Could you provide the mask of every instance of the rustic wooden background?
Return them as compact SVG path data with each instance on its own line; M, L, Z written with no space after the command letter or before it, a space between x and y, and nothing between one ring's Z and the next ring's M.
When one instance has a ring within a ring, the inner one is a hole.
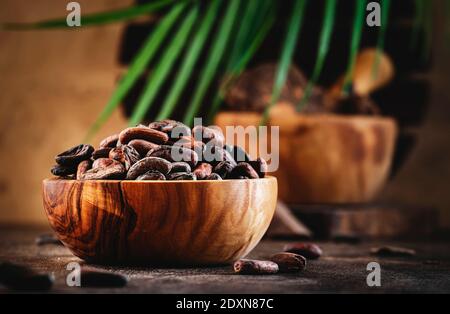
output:
M57 30L18 32L0 31L0 89L2 93L0 100L0 141L1 147L0 164L0 223L46 223L41 200L41 180L49 175L48 170L56 153L81 141L87 129L101 110L113 90L117 78L122 69L118 61L118 46L123 34L123 24L78 29L69 31ZM423 125L410 131L419 134L417 146L398 174L386 187L380 198L387 201L436 206L441 210L441 224L450 228L450 196L448 189L450 174L450 97L448 77L450 66L448 59L450 48L446 47L441 35L437 33L434 41L433 70L428 76L432 84L430 106ZM34 21L38 19L62 16L66 14L65 7L68 1L54 0L44 0L33 2L25 0L2 0L0 4L0 21ZM79 0L83 13L93 12L126 6L133 0ZM121 111L117 111L93 141L95 144L102 137L124 127L126 123ZM438 28L442 26L436 18Z

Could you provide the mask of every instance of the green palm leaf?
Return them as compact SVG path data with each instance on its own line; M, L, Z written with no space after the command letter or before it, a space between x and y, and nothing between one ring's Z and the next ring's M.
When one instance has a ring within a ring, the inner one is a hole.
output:
M176 0L161 0L146 4L134 6L127 8L115 10L107 12L96 13L87 15L81 15L81 22L82 26L98 25L122 21L129 20L148 13L154 12L162 8L173 4ZM66 16L63 18L54 19L32 23L6 23L0 24L0 28L18 30L37 29L60 28L73 28L67 26Z
M353 77L353 73L356 57L358 52L361 39L364 20L366 7L366 0L356 0L355 14L354 18L352 35L351 40L349 57L349 61L344 81L343 88L343 92L348 95L352 81Z
M177 18L185 7L185 3L180 3L173 8L149 36L138 54L134 59L127 72L118 85L110 99L101 113L90 129L86 137L85 141L88 141L93 134L102 126L119 104L145 69L149 62L155 54L160 45Z
M157 120L169 118L179 99L180 94L191 76L193 68L200 54L201 50L210 31L219 9L221 2L219 1L212 1L201 24L199 25L197 33L190 46L187 50L182 64L176 76L176 81L170 90L160 111L157 116Z
M313 88L319 78L321 72L323 67L326 56L329 50L329 45L333 28L335 17L335 13L337 1L335 0L327 0L326 3L322 29L319 42L318 55L313 71L313 73L305 89L304 94L301 100L297 106L297 111L300 111L303 107L308 101L311 94Z
M382 9L381 15L382 13L381 20L381 24L378 38L377 43L377 50L374 63L373 62L372 75L373 79L377 79L378 75L379 66L381 55L384 49L385 36L388 22L389 11L390 7L390 0L383 0L381 3Z
M177 33L172 39L164 54L159 61L151 75L147 78L147 83L142 94L139 99L136 107L129 121L130 126L141 122L147 112L150 108L157 93L179 55L187 40L188 36L198 14L198 6L196 6L188 14L178 29Z
M191 124L193 119L197 113L201 102L206 92L208 87L213 79L218 66L223 55L232 29L233 24L237 15L237 12L239 8L239 0L228 0L229 5L223 20L218 34L214 42L204 68L192 100L183 119L185 124Z
M261 124L266 124L271 107L274 105L279 98L282 88L286 80L287 76L292 60L292 58L295 48L302 23L307 0L295 0L294 6L292 15L288 25L287 34L283 46L280 61L278 66L271 98L270 102L263 113Z

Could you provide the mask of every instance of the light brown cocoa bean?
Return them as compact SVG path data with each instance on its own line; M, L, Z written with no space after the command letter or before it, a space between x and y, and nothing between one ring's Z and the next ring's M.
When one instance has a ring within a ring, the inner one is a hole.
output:
M235 262L233 266L235 273L242 274L260 275L267 274L273 274L278 272L279 268L277 264L271 261L243 259L242 259Z
M298 272L304 270L306 267L306 258L298 254L286 252L275 254L269 259L274 262L278 265L280 272Z
M205 163L199 163L194 170L193 173L196 175L197 179L202 180L209 176L212 172L212 168L211 164Z
M85 180L94 180L109 179L113 179L120 180L125 178L126 172L124 165L118 161L110 159L101 158L96 160L97 161L102 160L101 165L96 167L98 168L93 168L87 171L82 175L81 175L80 179Z
M84 174L85 173L89 170L91 169L92 164L91 160L85 160L80 163L77 168L76 179L79 180L81 179Z

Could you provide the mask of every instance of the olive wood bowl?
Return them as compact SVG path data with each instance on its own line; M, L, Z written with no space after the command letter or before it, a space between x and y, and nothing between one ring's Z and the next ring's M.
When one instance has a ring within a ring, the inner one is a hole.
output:
M183 265L188 266L222 264L229 263L246 255L256 246L268 228L275 210L277 195L277 181L273 176L260 179L246 180L198 181L157 181L81 180L44 179L43 184L43 203L50 225L64 245L71 250L73 254L87 262L105 264Z

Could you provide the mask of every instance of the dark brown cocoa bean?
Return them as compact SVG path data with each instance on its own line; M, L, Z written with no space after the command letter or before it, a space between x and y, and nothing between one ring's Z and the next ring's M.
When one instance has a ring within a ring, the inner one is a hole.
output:
M147 154L149 150L157 148L160 145L152 143L148 141L139 139L134 139L136 140L132 140L127 144L130 146L134 148L141 156L145 156Z
M58 165L54 165L51 170L51 173L56 176L65 177L72 175L73 175L76 173L77 169L76 167L70 167L64 166L57 164Z
M108 147L103 147L95 150L94 151L92 154L92 159L107 158L109 157L109 152L114 148Z
M252 168L256 171L259 177L260 178L264 178L266 173L267 173L268 167L266 161L262 158L257 158L257 159L252 161L248 161L248 164L250 164Z
M287 252L298 254L308 259L316 259L320 257L323 253L321 248L317 245L313 243L305 243L301 242L299 243L295 243L289 244L284 247L284 251Z
M205 163L201 163L197 165L193 172L199 180L205 179L207 177L212 174L212 168L211 164Z
M245 151L245 150L238 146L225 145L223 148L228 152L237 163L240 162L247 162L251 160L249 156Z
M92 161L90 160L85 160L80 163L77 168L76 177L77 180L80 180L83 174L90 170L92 165Z
M119 135L118 134L114 134L114 135L109 136L101 141L99 145L99 148L109 147L111 148L116 147L117 144L119 139Z
M189 164L185 162L173 162L172 165L171 173L184 172L189 173L191 172L191 168Z
M222 177L216 173L211 173L207 178L206 176L205 180L222 180Z
M241 162L237 164L237 165L232 171L230 175L231 178L237 178L241 176L247 177L247 178L251 179L255 179L259 178L259 176L257 172L251 167L251 165L245 162Z
M157 157L165 159L171 162L177 162L182 161L187 162L193 169L198 162L198 156L196 152L190 149L182 147L174 146L161 145L161 146L153 150L151 150L147 153L147 157Z
M178 172L179 173L175 173L169 174L169 180L197 180L197 179L196 175L192 173L188 173Z
M225 179L229 178L231 173L235 166L231 162L227 161L222 161L214 167L214 173L218 174L219 175L224 179Z
M53 285L54 280L54 276L47 274L39 274L35 272L30 268L24 266L11 263L7 262L0 262L0 284L4 285L10 289L22 291L45 291L50 290Z
M114 179L119 180L124 179L126 175L126 171L124 165L118 161L104 158L99 158L95 162L101 161L101 164L96 167L89 170L82 175L80 179L83 180L97 180Z
M149 171L158 171L165 175L169 173L172 168L172 164L168 161L162 158L156 157L145 157L134 164L129 170L126 176L127 180L134 180L143 174Z
M109 158L120 162L124 165L126 170L128 171L132 165L136 163L140 158L140 154L131 146L127 145L122 145L112 149L109 154Z
M271 261L255 260L246 259L242 259L235 262L233 266L235 273L242 274L260 275L267 274L273 274L278 272L279 268L277 264Z
M189 127L182 123L178 121L168 119L160 121L149 123L149 128L151 128L165 133L169 135L169 138L173 139L177 139L183 136L190 136L191 134L191 130Z
M92 166L91 168L93 169L101 167L106 167L110 165L111 163L110 159L108 158L100 158L93 161Z
M195 139L204 142L205 144L208 143L216 146L223 147L224 145L225 140L222 131L217 127L207 127L199 125L197 125L192 129L192 133Z
M202 157L202 161L210 163L214 166L215 166L222 161L227 161L234 165L235 167L236 163L235 161L228 151L218 146L212 145L208 143L204 146Z
M45 245L51 244L52 245L62 245L62 242L53 234L43 234L36 237L35 241L36 245L40 246Z
M128 278L120 274L103 271L99 271L86 269L81 269L81 287L111 287L109 288L116 287L122 287L126 286L128 282Z
M409 257L417 255L415 250L401 247L387 246L383 246L385 247L373 248L371 250L371 254L374 255L385 257Z
M306 258L298 254L286 252L282 252L284 253L279 253L274 255L269 259L273 262L274 262L278 265L280 273L281 272L287 272L289 273L294 272L298 272L304 270L306 267Z
M59 154L55 157L56 163L63 166L76 168L76 167L81 161L89 159L95 149L90 145L81 144L73 147L66 151Z
M166 180L166 177L161 172L157 171L149 171L145 173L136 178L137 181L154 180Z
M169 138L166 133L149 128L139 127L133 127L123 130L119 135L119 141L122 145L127 144L132 140L136 139L140 139L148 141L157 144L163 144L167 142Z

